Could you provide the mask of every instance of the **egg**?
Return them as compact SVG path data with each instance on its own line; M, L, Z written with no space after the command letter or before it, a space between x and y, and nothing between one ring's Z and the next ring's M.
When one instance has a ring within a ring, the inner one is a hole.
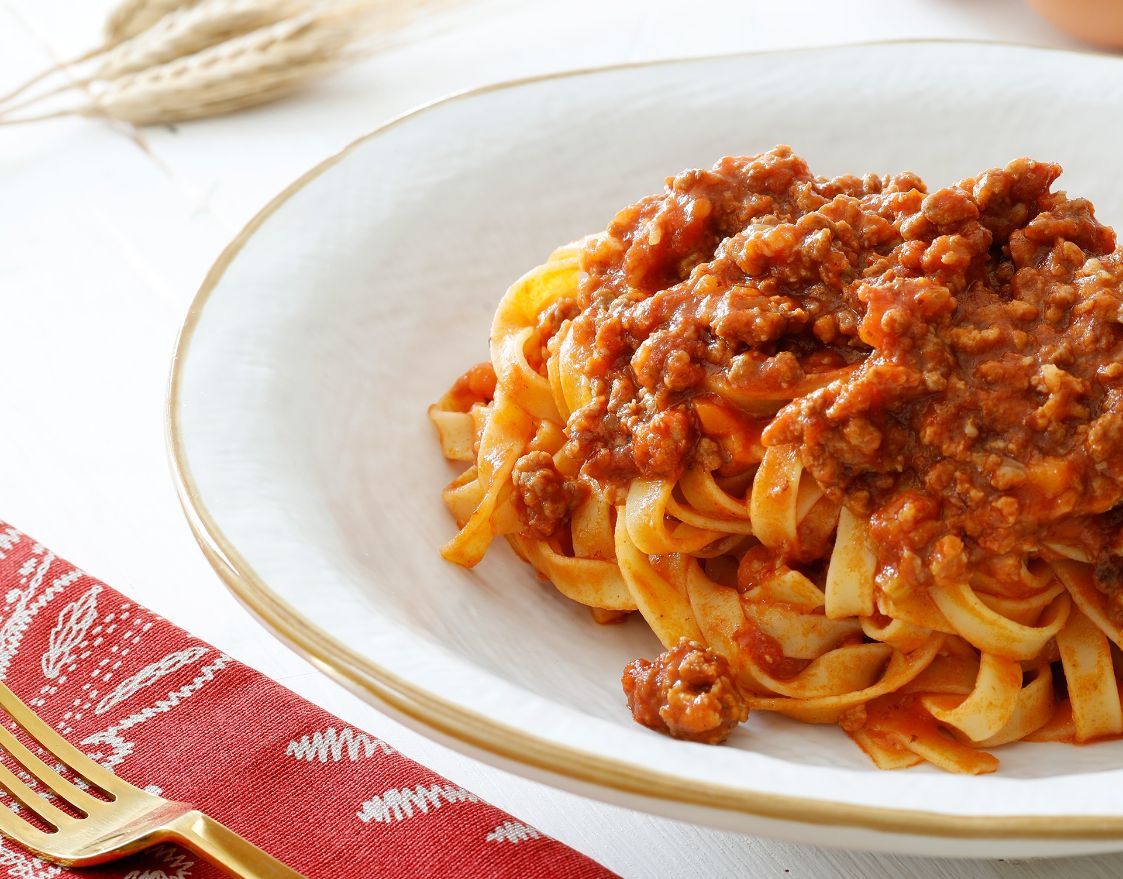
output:
M1123 49L1123 2L1119 0L1027 0L1028 5L1054 26L1080 39L1103 48Z

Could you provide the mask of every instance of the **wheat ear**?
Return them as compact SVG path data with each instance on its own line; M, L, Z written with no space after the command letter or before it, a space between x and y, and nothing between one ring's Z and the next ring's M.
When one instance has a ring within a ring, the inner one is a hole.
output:
M304 13L189 55L106 83L89 105L68 111L85 115L104 115L141 125L165 123L214 115L249 107L290 93L309 81L339 66L350 56L343 51L363 32L357 25L357 6L351 5Z
M406 3L395 0L273 0L292 9L305 9L284 19L204 47L187 54L106 80L94 77L84 83L88 100L36 115L10 116L11 106L0 109L0 126L74 115L102 116L140 125L169 123L235 111L278 98L387 42L368 39L376 34L384 38L387 32L427 10L442 7L453 0L412 0ZM208 42L218 30L209 25L187 26L194 20L187 9L181 9L171 22L159 26L163 35L176 34L176 52L186 52L191 44L186 34ZM200 17L204 8L239 9L247 15L237 19L240 27L250 21L249 10L261 8L261 0L197 0ZM141 53L139 36L121 47L134 61L121 61L122 69L134 67L142 55L148 64L163 56L154 39L151 50ZM103 62L104 70L114 70Z
M75 88L85 87L98 80L111 80L183 57L238 36L281 21L309 7L313 0L202 0L193 4L171 11L150 27L101 54L101 59L92 73L77 76L69 82L6 105L3 110L7 113Z
M117 46L100 61L96 71L89 79L111 80L188 55L246 33L277 23L309 8L309 0L202 0L196 4L173 11L145 30Z
M196 5L200 0L122 0L108 17L105 29L105 47L115 46L143 32L162 19L173 12Z
M0 95L0 104L6 103L54 74L62 72L103 55L119 44L143 31L174 10L194 5L200 0L123 0L110 13L107 23L104 43L72 59L48 67L10 91ZM55 94L69 86L53 89L49 94Z

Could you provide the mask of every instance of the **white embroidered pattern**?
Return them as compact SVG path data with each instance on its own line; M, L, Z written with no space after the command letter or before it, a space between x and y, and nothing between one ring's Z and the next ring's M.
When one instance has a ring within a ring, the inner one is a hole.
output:
M122 879L189 879L194 862L184 853L173 846L167 845L160 845L153 848L147 853L150 857L154 857L161 862L159 867L141 870L133 870L126 874Z
M214 660L200 668L199 673L192 681L175 690L168 692L166 696L153 704L124 718L103 731L90 735L82 741L81 745L108 745L108 751L87 752L90 757L108 768L117 767L132 751L136 744L125 739L121 733L162 713L169 711L196 693L212 680L220 670L230 663L230 657L221 653Z
M0 679L4 679L35 618L52 600L85 575L82 571L59 561L43 547L29 541L13 527L0 527L0 560L24 540L30 551L15 573L19 581L0 593ZM36 703L43 705L67 680L75 665L88 657L104 639L96 636L103 629L112 634L114 613L98 624L98 597L104 588L96 584L60 611L40 660L45 682ZM230 659L220 655L189 684L171 692L150 707L126 718L105 731L118 737L107 765L119 764L135 745L122 739L118 733L176 706L206 684ZM64 873L63 868L40 860L0 839L0 875L17 879L54 879ZM175 846L154 847L147 869L130 871L124 879L190 879L195 862ZM205 648L191 648L191 655L173 660L166 656L159 673L132 683L132 689L125 693L127 681L118 685L116 705L157 679L196 660L209 651ZM119 659L113 669L121 667L121 660L152 625L140 623L130 640L112 647L113 657L107 656L107 662ZM34 778L21 771L19 777L49 801L55 798L41 789ZM19 812L18 804L5 797L0 807ZM131 616L127 602L116 613L122 620ZM73 779L80 788L88 786L80 779ZM36 748L42 758L50 760L42 749ZM108 682L109 673L101 675Z
M414 788L400 789L392 788L364 802L357 813L357 817L365 823L392 823L413 817L415 810L425 815L431 810L438 810L444 803L478 802L478 798L461 788L451 784L434 784L428 787L419 784Z
M517 843L540 838L542 834L534 827L518 821L508 820L499 825L485 836L486 842L501 842Z
M41 665L44 676L49 679L57 678L71 660L74 651L81 645L97 616L97 597L101 590L100 586L94 585L83 596L65 607L60 613L56 624L49 635L48 646L41 659Z
M52 879L62 874L62 868L45 862L14 848L9 848L7 841L0 841L0 867L7 868L7 875L16 879Z
M0 558L6 557L7 552L16 546L22 538L22 534L13 527L9 526L0 533Z
M353 762L372 758L377 751L384 755L391 755L397 753L391 746L379 739L348 727L338 730L333 726L321 731L316 731L310 735L305 735L288 743L285 754L298 760L326 762L340 762L345 758Z
M30 557L20 569L21 577L31 577L24 590L14 589L8 593L8 601L14 601L15 605L0 628L0 680L5 678L8 669L30 624L39 611L53 598L82 576L82 572L73 568L53 580L47 588L37 595L55 558L52 554L37 546L33 550L41 555L37 564L35 556Z
M103 592L98 599L98 614L82 641L72 652L69 663L63 666L57 678L47 680L38 695L28 701L32 709L44 707L73 674L84 675L85 681L78 690L71 684L65 696L72 696L57 724L60 733L66 736L72 734L85 715L93 715L96 704L121 681L110 682L114 676L128 674L129 655L153 627L156 617L137 611L131 603L125 601L104 614L107 595Z
M193 646L185 649L175 651L148 665L119 683L116 688L99 701L93 712L100 715L166 676L196 661L208 652L207 647Z

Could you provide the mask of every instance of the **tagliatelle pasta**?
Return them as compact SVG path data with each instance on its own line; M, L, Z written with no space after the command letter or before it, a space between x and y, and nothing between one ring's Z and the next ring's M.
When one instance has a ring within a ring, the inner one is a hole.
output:
M1049 191L1059 167L1023 159L930 194L916 175L817 178L785 147L670 178L666 191L622 210L605 233L560 248L506 291L492 323L490 361L468 371L430 411L445 457L468 466L443 492L460 531L441 550L449 561L472 567L499 535L568 599L587 605L600 624L639 614L665 648L653 662L638 659L624 671L625 696L637 722L676 737L718 743L756 711L775 712L805 723L837 724L883 769L928 763L949 771L979 773L998 767L990 749L1020 740L1085 742L1123 734L1118 674L1123 624L1123 257L1087 202Z

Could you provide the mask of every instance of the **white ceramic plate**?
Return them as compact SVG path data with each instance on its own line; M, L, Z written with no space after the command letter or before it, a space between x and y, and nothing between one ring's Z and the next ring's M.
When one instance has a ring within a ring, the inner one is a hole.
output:
M722 748L673 741L634 725L624 705L618 678L626 660L659 649L642 623L603 628L536 578L501 541L474 572L443 563L437 549L454 531L438 495L454 470L442 460L424 410L466 366L485 358L490 314L507 284L561 243L604 226L618 207L659 188L668 173L787 142L821 174L912 169L939 185L1023 154L1064 163L1063 188L1093 198L1104 221L1122 224L1123 60L983 44L908 42L619 67L518 83L450 98L388 124L308 174L272 203L228 249L203 286L184 329L173 375L169 420L173 455L186 509L203 547L234 590L267 626L330 673L426 733L498 765L589 795L683 819L804 842L928 854L1028 856L1123 849L1123 741L1092 746L1018 745L1002 749L999 775L973 778L921 768L896 773L877 771L840 731L758 714Z

